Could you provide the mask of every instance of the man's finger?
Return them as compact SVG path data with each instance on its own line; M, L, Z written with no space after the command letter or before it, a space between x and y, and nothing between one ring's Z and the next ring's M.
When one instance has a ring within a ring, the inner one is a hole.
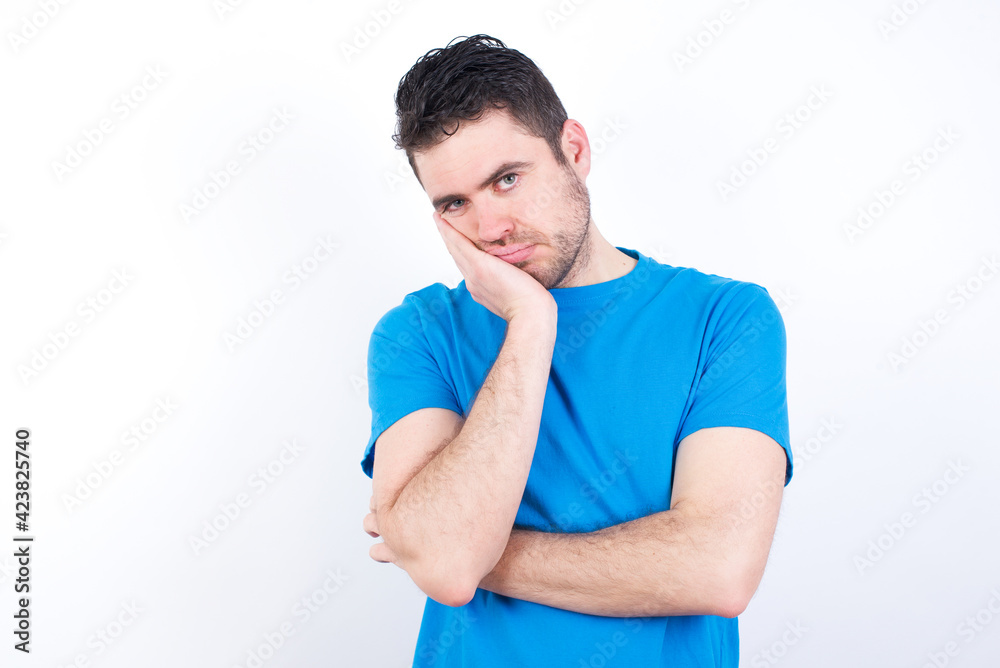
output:
M452 256L460 266L466 262L466 255L468 251L466 244L471 244L472 242L456 229L438 213L434 211L433 216L447 248Z

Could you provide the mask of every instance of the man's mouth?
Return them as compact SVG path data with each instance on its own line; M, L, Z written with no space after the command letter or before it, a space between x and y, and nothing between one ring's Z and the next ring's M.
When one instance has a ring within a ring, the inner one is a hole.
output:
M519 244L511 246L507 246L491 249L489 252L493 255L509 263L515 263L520 262L528 258L532 253L534 248L534 244Z

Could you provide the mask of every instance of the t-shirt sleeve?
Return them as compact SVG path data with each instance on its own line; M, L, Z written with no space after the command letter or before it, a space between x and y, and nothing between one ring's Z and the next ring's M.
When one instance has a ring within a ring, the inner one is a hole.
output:
M429 326L421 310L419 297L408 295L401 304L384 315L376 325L370 339L367 364L368 376L369 404L371 411L371 434L361 464L364 473L369 477L373 477L374 443L381 433L405 415L422 408L435 407L450 409L461 415L462 411L451 383L445 378L429 344L425 326Z
M767 434L785 450L786 460L785 485L791 480L793 466L789 434L786 388L786 333L781 315L773 300L764 288L752 283L740 282L720 303L718 310L710 316L696 382L693 401L677 438L677 445L686 436L702 428L725 426L750 428Z

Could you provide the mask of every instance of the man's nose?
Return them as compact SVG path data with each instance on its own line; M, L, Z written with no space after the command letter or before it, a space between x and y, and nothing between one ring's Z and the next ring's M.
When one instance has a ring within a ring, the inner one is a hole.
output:
M495 242L509 235L513 228L513 221L508 204L488 196L476 203L475 210L477 217L478 232L480 239L485 242Z

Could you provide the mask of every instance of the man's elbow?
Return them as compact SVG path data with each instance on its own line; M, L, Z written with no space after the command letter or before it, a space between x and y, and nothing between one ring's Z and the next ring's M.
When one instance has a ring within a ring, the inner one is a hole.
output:
M432 599L441 604L452 607L460 607L466 605L474 598L477 588L459 584L448 584L439 590L439 595L434 595L428 594Z
M426 547L414 549L412 545L396 541L382 533L383 539L398 557L396 565L404 570L419 589L436 602L453 607L460 607L471 601L478 587L481 577L477 577L467 557L464 561L456 556L453 550L442 552Z
M469 603L473 598L478 588L478 582L473 582L473 578L463 577L457 574L455 570L451 570L431 567L426 569L417 565L406 570L415 584L429 597L438 603L452 607L460 607Z
M479 580L471 576L462 575L467 571L460 564L444 559L443 555L431 552L411 552L404 547L389 546L399 557L396 565L404 570L419 589L436 602L453 607L460 607L471 601L478 587Z
M735 618L744 612L748 606L750 601L756 592L762 576L762 568L731 569L720 576L720 580L726 584L718 588L716 597L712 604L713 610L711 614L727 618Z
M397 565L406 572L419 589L436 602L453 607L460 607L472 600L482 579L492 568L499 556L491 561L468 548L464 549L443 545L439 542L430 544L417 544L400 536L389 522L387 526L389 533L382 533L382 538L399 558Z
M726 618L735 618L744 612L749 602L747 598L735 594L725 598L721 599L715 603L712 614Z

